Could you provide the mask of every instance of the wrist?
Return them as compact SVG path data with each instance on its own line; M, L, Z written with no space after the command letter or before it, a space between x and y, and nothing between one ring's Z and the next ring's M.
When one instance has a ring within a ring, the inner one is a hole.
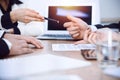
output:
M10 15L11 19L13 23L17 22L16 16L13 10L12 12L11 10Z
M97 27L92 25L91 25L88 27L92 30L90 31L96 31L97 29Z
M12 45L10 41L6 39L3 38L3 39L6 43L8 45L9 51L11 49Z

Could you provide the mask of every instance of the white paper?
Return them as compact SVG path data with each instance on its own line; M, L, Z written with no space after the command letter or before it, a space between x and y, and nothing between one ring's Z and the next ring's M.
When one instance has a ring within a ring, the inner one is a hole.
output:
M93 44L80 44L76 45L72 44L52 44L52 50L55 51L78 51L86 49L95 49L96 46Z
M43 76L45 75L39 76L34 76L36 77L33 76L22 78L22 80L82 80L79 76L75 75L64 75L66 74L62 75L57 75L59 74L55 75L47 75Z
M104 73L108 75L120 78L120 67L115 67L117 68L109 68L104 70Z
M84 61L70 58L66 57L58 56L47 54L43 55L37 55L25 57L13 58L10 59L0 60L0 78L7 78L16 77L20 77L33 74L42 73L40 74L45 73L51 71L61 70L70 69L83 67L91 65L91 63L89 62Z

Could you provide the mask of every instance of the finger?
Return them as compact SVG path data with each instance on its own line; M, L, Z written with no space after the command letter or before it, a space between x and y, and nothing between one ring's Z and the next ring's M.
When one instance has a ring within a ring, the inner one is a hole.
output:
M74 43L75 45L80 44L87 44L88 42L84 40L79 40L81 41L78 41Z
M35 38L31 37L29 37L29 40L28 38L27 43L29 43L35 45L35 47L39 48L43 48L43 46L41 42Z
M86 41L88 41L88 38L90 34L90 29L89 28L85 31L83 39Z
M94 34L93 38L92 39L93 43L95 44L97 40L97 34Z
M21 51L23 52L19 52L19 54L23 54L32 53L34 51L32 49L28 48L22 48Z
M91 33L88 38L88 42L93 43L92 39L94 35L94 33Z
M76 23L77 22L82 19L78 18L68 15L67 18L71 21Z
M97 35L98 34L94 32L92 33L91 33L88 39L89 42L92 43L96 43Z
M79 33L81 32L76 28L72 28L70 29L66 29L68 30L70 34L74 34Z
M79 27L74 26L72 27L67 28L68 31L80 31Z
M73 23L71 22L65 22L63 25L65 28L72 27Z
M37 14L39 14L39 13L32 9L25 8L27 9L24 10Z
M25 18L25 21L23 22L28 23L32 21L43 21L41 19L32 17L27 16L23 17Z
M73 38L77 39L81 39L78 37L80 37L80 33L75 33L77 34L71 34Z
M24 48L29 48L29 45L25 42L21 42L21 46L19 47Z
M68 15L67 18L73 22L76 23L81 23L81 25L86 26L87 26L87 23L82 20L83 19L78 18Z
M37 18L41 21L45 20L44 19L44 17L42 16L37 12L33 10L28 10L26 14L28 14L26 15L33 18Z

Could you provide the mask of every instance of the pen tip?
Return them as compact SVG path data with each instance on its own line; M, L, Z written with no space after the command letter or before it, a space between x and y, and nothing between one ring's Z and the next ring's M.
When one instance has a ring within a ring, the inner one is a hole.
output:
M59 23L59 21L56 22Z

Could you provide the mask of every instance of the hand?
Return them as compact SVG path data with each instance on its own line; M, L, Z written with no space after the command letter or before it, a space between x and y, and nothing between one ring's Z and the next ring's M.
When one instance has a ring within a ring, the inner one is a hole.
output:
M4 37L5 38L9 40L11 39L24 40L28 43L26 44L32 44L36 47L39 48L43 48L43 46L40 42L40 41L33 37L20 35L9 34L5 34Z
M23 54L32 53L33 51L30 47L29 49L29 44L24 40L13 39L9 39L9 40L12 44L12 45L9 55L19 55Z
M28 23L32 21L44 21L44 17L40 15L39 14L39 13L33 10L25 8L21 9L17 9L10 12L11 19L13 23L17 22L18 21L26 23Z
M81 19L70 16L67 16L67 18L71 21L69 22L64 23L64 27L67 28L67 29L71 35L74 39L83 39L84 34L86 29L88 28L88 24L86 23L82 20Z
M107 28L103 28L101 29L96 30L98 31L93 32L92 33L89 29L85 31L85 34L83 40L81 40L74 43L76 44L87 43L91 43L95 44L99 41L100 42L107 41L108 39L108 37L109 33L108 35L109 31L113 32L110 34L112 34L112 38L111 36L112 40L118 40L119 41L120 40L118 36L119 36L119 34L115 32L114 33L111 29Z

